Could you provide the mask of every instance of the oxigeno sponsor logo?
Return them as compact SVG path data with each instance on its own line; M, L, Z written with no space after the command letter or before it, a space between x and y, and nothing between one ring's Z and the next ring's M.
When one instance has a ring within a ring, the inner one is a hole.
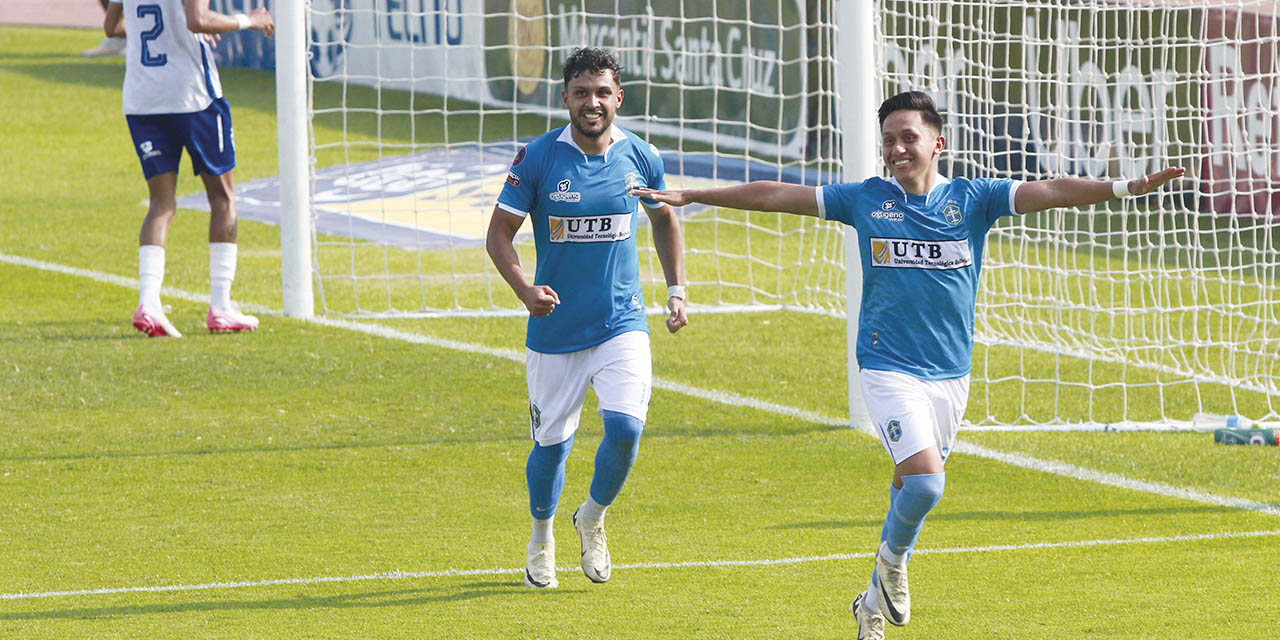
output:
M972 265L972 257L968 240L940 241L924 241L909 239L877 238L872 237L870 241L871 249L871 266L876 267L932 269L943 270L963 268Z
M631 237L631 213L610 215L565 217L549 216L549 240L554 243L575 242L613 242L625 240Z

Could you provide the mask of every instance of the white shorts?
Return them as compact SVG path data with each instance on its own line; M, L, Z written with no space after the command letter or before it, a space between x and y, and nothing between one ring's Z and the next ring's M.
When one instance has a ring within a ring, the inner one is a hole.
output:
M870 417L895 465L936 443L944 463L951 450L966 409L969 387L969 376L945 380L924 380L899 372L863 369L860 376L863 394Z
M571 353L549 354L526 350L526 375L529 395L531 436L539 445L549 446L561 443L573 435L578 428L580 413L588 387L592 387L598 398L599 409L626 414L645 421L651 392L651 358L649 334L643 331L632 331L621 334L593 347Z

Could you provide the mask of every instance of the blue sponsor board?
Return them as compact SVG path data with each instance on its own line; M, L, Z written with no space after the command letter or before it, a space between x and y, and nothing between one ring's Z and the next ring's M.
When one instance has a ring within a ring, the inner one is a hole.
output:
M482 246L489 218L512 161L523 142L512 141L434 149L403 156L316 170L313 185L313 213L316 233L356 239L412 250L422 250ZM782 167L736 158L717 158L709 154L666 153L664 159L669 184L705 185L738 183L754 180L772 180L815 185L829 180L831 176L816 171ZM279 226L280 184L278 177L250 181L237 186L238 215L245 219ZM203 192L179 197L180 208L208 211L208 203ZM692 216L706 207L684 206L681 215Z

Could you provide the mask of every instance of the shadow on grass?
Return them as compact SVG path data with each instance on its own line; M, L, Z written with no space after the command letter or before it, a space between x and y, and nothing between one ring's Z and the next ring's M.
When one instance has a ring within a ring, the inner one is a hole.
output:
M1005 511L977 511L931 514L927 517L929 522L947 521L1006 521L1015 522L1038 521L1063 521L1085 519L1095 519L1101 516L1140 516L1181 515L1241 512L1238 508L1226 506L1200 505L1194 506L1132 509L1121 510L1111 509L1013 512ZM837 529L882 526L883 518L873 520L838 520L785 524L771 527L775 529Z
M256 610L340 609L366 608L409 607L454 602L507 595L512 596L528 595L538 597L558 594L571 594L585 590L559 589L536 593L525 587L517 578L510 581L492 581L478 582L452 587L392 590L318 597L301 595L296 597L246 601L212 600L185 603L87 607L4 613L0 614L0 620L16 621L29 620L84 619L197 612Z

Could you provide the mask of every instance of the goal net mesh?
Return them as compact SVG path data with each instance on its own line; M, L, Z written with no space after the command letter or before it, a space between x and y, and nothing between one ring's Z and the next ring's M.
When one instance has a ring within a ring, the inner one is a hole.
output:
M760 178L812 185L861 177L841 175L838 109L841 81L856 66L873 65L883 96L914 88L933 94L946 120L942 174L1027 180L1071 176L1100 179L1133 178L1173 165L1188 173L1157 195L1002 219L989 235L978 304L969 419L979 425L1184 426L1196 412L1239 413L1261 420L1280 419L1280 292L1277 288L1280 205L1280 19L1272 1L1080 0L875 0L876 60L837 60L836 0L783 0L728 3L669 0L311 0L309 12L312 175L315 278L325 314L404 317L520 314L522 307L487 259L482 239L511 159L519 145L568 122L560 95L562 62L577 45L603 46L622 62L625 99L617 121L661 149L672 188L732 184ZM845 316L844 228L796 216L687 207L681 213L686 236L686 272L695 312L789 309ZM637 236L647 303L659 310L666 287L646 226ZM525 264L534 264L532 237L521 234L515 242Z

